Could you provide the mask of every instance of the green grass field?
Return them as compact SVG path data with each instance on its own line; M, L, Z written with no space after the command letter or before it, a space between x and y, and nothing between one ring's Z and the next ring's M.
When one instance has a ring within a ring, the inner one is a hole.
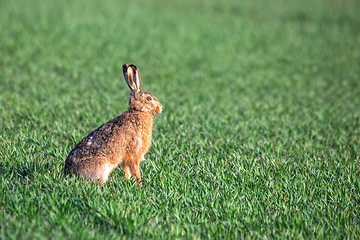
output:
M109 1L82 0L76 1L3 1L0 6L0 239L250 239L259 238L310 239L360 239L360 1L348 0L290 1L186 0L173 2L161 0ZM77 142L98 126L126 111L129 91L122 76L123 63L134 63L139 67L144 89L156 95L164 106L164 112L154 120L153 144L142 165L143 190L126 181L120 167L111 174L109 182L101 186L83 179L67 178L62 175L65 158Z

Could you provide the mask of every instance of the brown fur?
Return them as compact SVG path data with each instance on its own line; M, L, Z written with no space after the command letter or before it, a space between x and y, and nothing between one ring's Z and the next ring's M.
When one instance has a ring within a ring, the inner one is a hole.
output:
M74 174L90 178L94 181L98 180L99 184L107 181L110 173L118 166L122 166L127 180L132 179L138 179L137 182L141 186L140 162L151 146L152 138L153 115L162 111L162 106L156 97L147 92L141 90L141 82L138 70L134 65L125 65L123 67L124 76L129 87L132 91L129 97L129 111L125 112L119 116L102 125L80 141L69 154L65 162L64 174Z

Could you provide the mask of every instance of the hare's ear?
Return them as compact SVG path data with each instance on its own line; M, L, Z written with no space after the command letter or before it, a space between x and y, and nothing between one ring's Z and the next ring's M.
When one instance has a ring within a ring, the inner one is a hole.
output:
M130 89L135 92L140 92L141 90L141 80L138 68L134 65L131 64L131 65L124 64L123 67L123 74L126 82Z

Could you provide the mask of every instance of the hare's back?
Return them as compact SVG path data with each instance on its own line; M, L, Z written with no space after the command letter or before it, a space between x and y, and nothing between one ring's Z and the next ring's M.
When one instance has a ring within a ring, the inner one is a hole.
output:
M127 137L130 137L131 133L131 125L129 126L127 117L124 114L117 117L102 125L90 133L79 142L69 154L67 158L66 162L75 162L84 160L88 158L105 157L110 155L114 155L122 149Z

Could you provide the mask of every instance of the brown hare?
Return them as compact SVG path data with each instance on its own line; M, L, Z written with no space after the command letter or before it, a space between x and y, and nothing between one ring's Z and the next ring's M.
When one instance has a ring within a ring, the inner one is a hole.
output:
M94 181L98 181L98 183L105 183L108 179L110 173L118 166L121 165L125 174L125 179L137 179L137 183L141 186L140 162L144 160L144 156L148 151L151 145L152 139L153 118L155 114L162 112L163 107L157 98L148 92L142 91L139 70L135 65L131 65L123 64L123 73L125 80L131 91L129 98L129 108L126 112L104 124L89 134L79 142L69 154L65 162L64 173L78 175L89 178Z

